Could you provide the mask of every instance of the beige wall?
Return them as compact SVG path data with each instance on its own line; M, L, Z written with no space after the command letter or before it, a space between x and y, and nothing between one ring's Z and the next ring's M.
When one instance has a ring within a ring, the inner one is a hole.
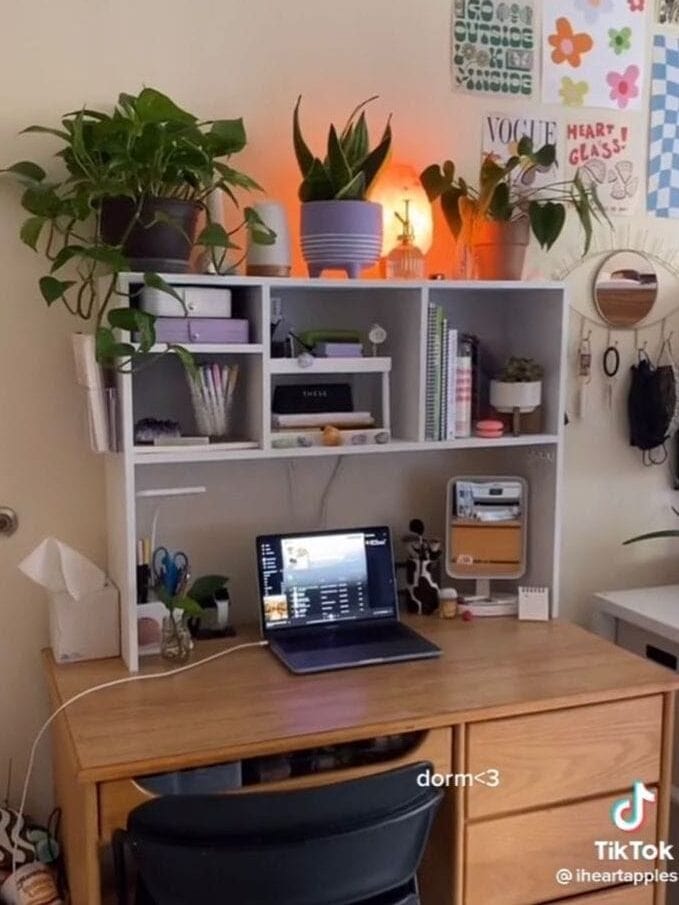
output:
M50 142L34 136L17 138L18 129L33 122L53 122L58 113L86 104L107 105L121 90L135 91L143 84L155 85L203 115L244 115L252 145L242 159L253 174L295 211L296 174L289 140L291 107L298 93L305 94L304 119L310 139L322 139L330 115L340 120L357 100L379 92L374 119L377 129L387 111L393 111L397 157L420 166L445 155L453 156L463 169L474 170L478 162L481 111L500 107L497 101L452 95L447 65L450 0L344 0L343 4L302 0L193 0L66 0L37 0L31 4L11 4L0 33L0 160L9 162L22 157L48 158ZM13 189L0 185L0 272L3 276L0 315L0 501L17 507L22 528L12 540L0 540L0 689L0 798L6 759L15 757L15 792L31 738L47 710L38 653L47 640L44 595L17 572L16 563L43 535L54 534L101 561L105 544L101 463L86 450L78 390L74 387L66 316L44 310L35 287L41 261L16 240L19 209ZM636 531L670 523L668 481L664 469L644 469L625 443L619 412L607 413L594 386L591 417L568 428L562 601L564 615L584 620L589 592L596 588L658 582L678 575L673 544L622 549L620 540ZM43 751L29 800L41 813L49 799L48 757ZM445 268L451 254L450 241L441 234L431 269ZM575 302L585 310L587 267L572 280ZM654 233L671 240L672 227ZM665 280L666 305L673 284Z

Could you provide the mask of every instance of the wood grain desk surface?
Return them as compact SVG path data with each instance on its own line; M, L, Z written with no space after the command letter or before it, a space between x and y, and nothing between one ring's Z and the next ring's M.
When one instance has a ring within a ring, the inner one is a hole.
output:
M242 650L172 678L136 682L94 693L69 707L65 713L81 781L100 781L368 737L656 693L679 687L679 677L576 626L562 622L522 623L514 619L485 619L467 623L427 617L406 621L444 649L439 659L360 668L305 676L293 676L266 648ZM94 685L129 675L121 660L105 660L56 666L49 649L43 653L53 704ZM193 653L196 660L221 648L259 637L253 629L225 642L203 642ZM141 673L164 669L159 658L149 658Z

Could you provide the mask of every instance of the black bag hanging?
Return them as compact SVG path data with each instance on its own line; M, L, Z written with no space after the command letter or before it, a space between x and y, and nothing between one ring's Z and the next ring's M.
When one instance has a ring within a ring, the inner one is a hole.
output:
M664 445L669 436L668 429L673 416L675 405L674 386L670 386L664 369L655 368L645 353L640 353L638 363L631 367L631 381L628 398L628 411L630 430L630 444L642 450L644 465L661 464L667 459L667 451ZM654 455L653 450L661 449L660 455Z

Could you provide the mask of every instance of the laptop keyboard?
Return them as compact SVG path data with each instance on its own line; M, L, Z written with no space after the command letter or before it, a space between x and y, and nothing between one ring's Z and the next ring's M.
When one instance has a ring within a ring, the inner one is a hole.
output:
M286 637L285 642L285 649L291 653L312 649L317 650L337 649L368 645L372 643L388 643L410 637L410 633L399 623L390 623L380 626L374 626L358 628L346 628L315 633L311 636L306 632L304 637Z

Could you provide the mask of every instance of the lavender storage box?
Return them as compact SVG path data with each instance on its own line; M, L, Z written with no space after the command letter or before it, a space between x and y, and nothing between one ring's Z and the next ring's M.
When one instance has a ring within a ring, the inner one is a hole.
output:
M161 343L223 344L232 343L249 343L249 321L245 319L221 318L209 318L205 317L195 318L160 317L155 320L156 340Z

